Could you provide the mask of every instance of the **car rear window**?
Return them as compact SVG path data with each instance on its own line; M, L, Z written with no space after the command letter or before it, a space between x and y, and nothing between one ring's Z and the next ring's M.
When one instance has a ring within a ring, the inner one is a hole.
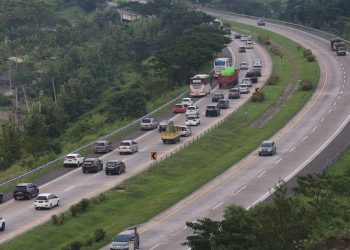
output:
M97 141L96 146L105 146L105 143L103 142L98 142Z
M130 142L121 142L120 146L130 146Z
M66 159L75 159L75 156L66 156Z
M221 104L225 104L227 102L224 100L219 100L218 102Z
M207 106L208 111L209 110L212 109L216 109L216 106Z
M263 142L261 146L264 147L272 147L272 143L268 142L264 143Z
M48 200L46 196L39 196L35 199L38 200Z
M107 162L106 167L114 167L118 164L116 162Z
M195 110L195 107L190 106L186 108L188 109L186 110Z
M150 123L151 122L150 118L144 118L144 120L143 118L141 122L144 123Z
M84 161L84 164L87 165L92 165L93 163L93 161Z
M180 105L175 105L176 108L182 108L182 105L178 104Z
M26 187L24 186L16 186L15 189L15 191L19 191L24 192L26 191Z
M130 236L128 235L120 235L116 236L116 237L114 241L119 242L128 242L130 238Z

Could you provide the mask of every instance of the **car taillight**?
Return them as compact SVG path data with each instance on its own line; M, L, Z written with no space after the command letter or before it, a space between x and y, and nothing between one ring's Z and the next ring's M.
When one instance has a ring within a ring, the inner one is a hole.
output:
M47 200L43 201L46 203L49 201Z

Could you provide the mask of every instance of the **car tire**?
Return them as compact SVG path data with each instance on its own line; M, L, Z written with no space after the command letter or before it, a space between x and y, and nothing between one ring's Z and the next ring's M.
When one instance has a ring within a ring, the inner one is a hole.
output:
M59 205L59 201L58 199L56 206L58 207Z
M260 151L259 153L258 153L260 157L261 155Z
M49 209L51 210L53 207L51 202L50 205Z
M30 200L31 198L31 194L29 193L27 194L25 199Z
M17 200L18 199L15 195L14 198L14 200Z
M36 210L39 210L39 207L35 207Z
M2 223L1 228L0 226L0 231L4 231L5 229L5 223Z
M120 175L121 173L121 171L119 169L117 172L117 175Z

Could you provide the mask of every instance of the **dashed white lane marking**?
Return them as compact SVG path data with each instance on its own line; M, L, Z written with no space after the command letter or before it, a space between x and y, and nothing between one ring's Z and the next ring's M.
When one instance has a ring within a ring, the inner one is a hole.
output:
M343 84L342 87L343 88L346 86Z
M128 160L128 159L129 158L125 158L121 160L124 162Z
M148 147L146 147L142 149L141 152L147 151L148 149Z
M340 94L337 99L339 100L340 98Z
M195 221L192 221L192 223L196 223L197 220L193 220Z
M187 229L187 226L186 226L182 228L184 229L183 230Z
M63 190L63 191L67 191L72 189L76 186L74 185L72 186L71 186Z
M302 139L303 141L307 139L308 137L309 136L304 136ZM323 119L324 121L324 118Z
M257 177L259 178L263 176L266 172L264 169Z
M324 116L321 120L322 123L325 119Z
M149 249L152 250L158 247L160 244L157 244L153 247Z
M288 151L291 152L295 149L295 146L294 146Z
M329 113L333 110L331 109L327 112Z
M224 203L222 202L220 203L211 209L214 210L219 207Z
M102 173L103 172L100 172L95 174L91 177L95 177Z
M343 94L343 93L342 89L340 93Z
M280 158L274 162L276 163L274 164L278 164L282 159L283 158Z
M233 195L235 195L239 193L244 190L247 186L243 185L245 186L242 186L235 191Z
M333 105L333 107L336 106L337 102L336 101Z
M311 130L314 131L319 127L316 126Z

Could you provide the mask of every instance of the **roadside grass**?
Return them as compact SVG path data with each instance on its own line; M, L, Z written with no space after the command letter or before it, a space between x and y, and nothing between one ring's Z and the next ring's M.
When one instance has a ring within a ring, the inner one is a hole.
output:
M1 245L1 249L61 249L76 240L83 242L92 235L95 228L102 228L107 232L106 237L101 241L90 246L84 246L83 249L96 249L110 242L114 235L129 226L143 223L172 205L197 189L230 167L249 153L255 150L262 140L269 138L276 132L294 115L301 109L312 93L296 91L289 100L286 106L279 111L263 128L251 128L247 126L271 106L282 92L289 81L291 63L297 63L303 66L298 68L299 77L310 77L313 83L317 83L319 75L310 73L319 72L318 63L304 63L304 59L296 44L276 34L270 32L271 39L288 50L291 54L296 55L297 61L282 60L272 54L274 64L273 75L280 75L280 83L274 86L265 86L263 90L267 98L261 103L249 103L229 118L217 128L182 150L143 173L126 181L114 189L106 192L107 201L92 205L85 213L80 214L75 218L71 217L66 211L63 226L54 226L49 222L37 227L21 236ZM255 37L261 36L262 31L254 27L241 26L244 30L249 30ZM244 118L243 112L249 112L247 124ZM239 26L235 24L235 28Z

